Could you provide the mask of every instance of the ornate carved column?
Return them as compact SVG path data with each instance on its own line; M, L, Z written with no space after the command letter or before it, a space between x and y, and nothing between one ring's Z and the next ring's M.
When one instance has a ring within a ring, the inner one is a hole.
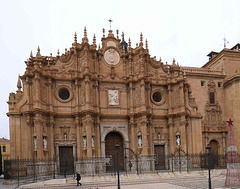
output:
M34 149L33 142L33 123L32 119L30 115L26 115L27 117L27 122L26 120L27 127L28 141L27 139L28 143L27 141L28 149L27 149L28 151L28 156L26 157L31 158L33 158L33 153Z
M48 102L49 110L52 111L53 111L52 98L53 98L52 95L52 82L51 78L48 78L47 86L48 94Z
M36 108L40 106L40 89L41 91L40 84L40 77L39 73L36 72L35 74L34 81L34 87L35 91L32 92L36 94L34 95L35 97L34 102L35 100L34 104Z
M101 155L101 145L99 144L101 144L100 140L101 142L100 129L100 117L95 118L97 119L96 124L96 134L95 145L96 147L95 148L97 151L96 155L100 157Z
M43 130L42 132L43 128L42 127L43 122L42 115L40 113L36 113L38 114L35 114L34 121L34 126L36 133L36 140L37 144L36 148L37 147L35 150L37 151L37 158L43 158L43 149L42 136L43 138L42 134Z
M131 139L130 137L131 144L131 148L135 153L136 151L136 140L137 140L135 136L134 121L133 117L131 116L129 121L129 125L131 132L131 137L130 135Z
M93 122L92 118L90 114L87 114L85 117L85 122L87 142L87 157L90 158L92 157L92 132Z
M53 115L50 115L50 119L49 124L50 129L48 141L49 141L49 146L48 148L50 153L50 157L52 160L55 156L54 143L54 131L55 121Z
M148 137L147 126L148 122L147 124L147 119L146 115L143 115L141 119L141 124L142 130L141 128L142 132L142 155L148 155Z
M179 98L180 102L180 105L181 107L184 106L184 85L182 81L179 85L179 94L180 92L179 96L180 94L180 100Z
M76 107L75 111L78 112L79 112L79 104L80 106L79 101L79 82L76 78L75 83L76 93L75 94L76 104L75 109Z
M131 81L129 84L129 88L130 94L129 92L130 97L129 95L130 107L130 113L134 112L133 111L133 106L134 108L133 101L133 85Z
M181 147L186 153L187 151L187 147L186 132L186 122L185 115L182 115L180 119L181 119L180 123L181 137Z
M146 104L145 89L145 84L144 80L141 80L141 85L140 83L141 89L141 108L143 108L142 110L143 112L146 108Z
M81 157L80 155L81 153L81 149L80 151L81 147L81 142L82 136L80 132L80 120L78 116L76 116L75 119L75 123L77 138L77 157L76 155L78 161Z
M88 76L86 76L85 79L86 93L86 105L89 105L90 103L90 81Z
M173 126L173 121L172 117L168 117L168 121L169 135L169 139L170 153L173 153L174 151L174 147L175 139L173 130L174 124Z
M171 114L172 112L172 87L169 83L167 92L168 94L168 100L169 98L168 103L168 113Z

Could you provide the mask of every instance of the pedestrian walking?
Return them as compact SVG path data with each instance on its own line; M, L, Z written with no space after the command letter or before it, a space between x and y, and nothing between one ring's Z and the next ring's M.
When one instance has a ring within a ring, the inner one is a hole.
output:
M78 185L82 186L83 185L79 182L81 179L81 177L79 173L77 171L76 174L77 186L80 186Z

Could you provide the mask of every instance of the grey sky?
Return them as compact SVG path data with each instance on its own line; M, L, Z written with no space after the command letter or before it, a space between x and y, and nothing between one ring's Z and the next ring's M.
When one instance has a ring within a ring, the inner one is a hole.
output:
M18 74L23 75L25 68L25 61L29 58L31 49L35 57L38 45L39 45L41 50L41 55L46 56L51 53L56 56L58 47L62 54L65 48L70 48L73 41L75 30L77 33L79 43L83 35L84 26L87 27L89 41L91 44L95 32L98 45L101 41L102 33L102 28L106 28L106 34L109 29L108 19L113 18L112 29L116 36L116 29L119 29L120 33L124 30L126 42L131 37L132 48L140 39L140 34L142 31L144 40L148 39L148 46L151 56L161 57L163 62L168 62L170 65L174 57L181 66L189 66L200 67L207 62L208 58L205 56L211 51L220 51L223 47L223 39L225 35L229 42L226 46L230 48L240 41L240 27L239 23L240 15L240 1L236 0L137 0L123 0L119 1L107 0L54 0L0 0L0 55L1 59L0 80L1 91L0 96L0 137L4 137L9 138L9 130L8 117L5 115L8 110L7 102L9 93L17 90L17 82Z

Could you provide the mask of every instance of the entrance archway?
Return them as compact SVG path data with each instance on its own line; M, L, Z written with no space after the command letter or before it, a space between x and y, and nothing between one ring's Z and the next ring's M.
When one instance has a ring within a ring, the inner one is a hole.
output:
M209 144L211 147L211 154L214 165L214 166L217 165L218 165L218 142L215 140L211 140Z
M123 139L121 135L119 133L115 132L111 132L106 136L105 141L105 152L106 156L111 156L112 158L112 165L107 167L107 171L112 171L116 170L117 164L117 155L116 157L117 151L115 150L115 146L118 144L120 146L119 159L119 166L120 170L124 170L124 162L123 143Z

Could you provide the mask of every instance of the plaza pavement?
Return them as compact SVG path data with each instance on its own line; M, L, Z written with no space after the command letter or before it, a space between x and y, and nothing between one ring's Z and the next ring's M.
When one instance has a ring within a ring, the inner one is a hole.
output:
M120 175L120 181L121 189L188 189L208 189L208 170L203 171L181 172L172 173L172 172L154 173L135 175L137 174ZM66 189L70 188L89 189L117 189L117 176L95 176L93 177L82 177L81 183L84 185L77 187L76 184L76 180L72 177L61 179L55 179L34 183L19 186L19 188L27 189L34 188L43 188L48 189L55 188ZM225 178L226 170L211 170L212 189L223 189L224 187ZM4 188L5 185L0 186L0 187Z

